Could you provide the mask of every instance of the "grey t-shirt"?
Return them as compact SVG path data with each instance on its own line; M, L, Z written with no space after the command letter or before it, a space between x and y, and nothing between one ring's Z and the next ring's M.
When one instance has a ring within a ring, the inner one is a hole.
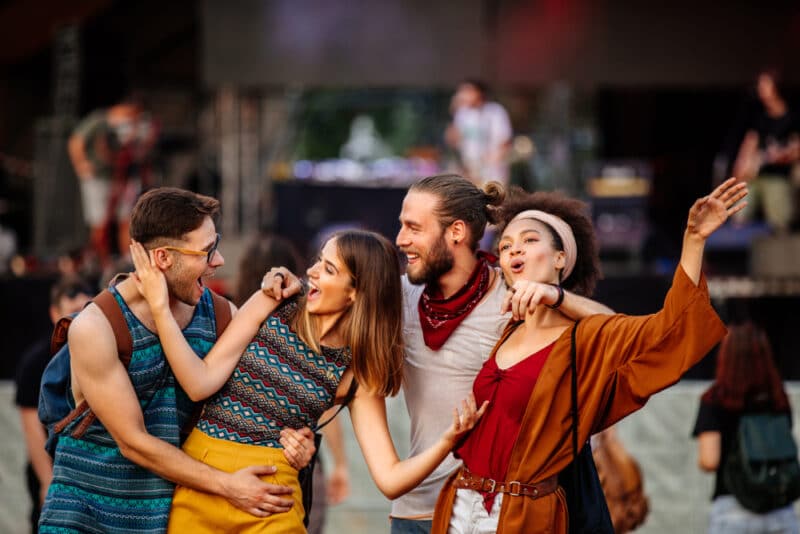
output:
M461 323L437 352L424 344L417 304L425 286L412 284L403 276L404 302L404 335L405 349L404 372L404 396L410 419L410 456L416 455L433 445L452 422L452 411L472 390L474 379L489 356L511 314L500 314L500 308L507 289L498 270L494 283L484 298ZM446 480L462 463L450 454L420 485L405 495L393 501L391 517L422 519L431 517L441 488Z

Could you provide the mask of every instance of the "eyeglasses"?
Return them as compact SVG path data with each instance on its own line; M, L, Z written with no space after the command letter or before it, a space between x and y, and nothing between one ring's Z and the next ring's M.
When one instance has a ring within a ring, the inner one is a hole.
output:
M219 245L220 239L220 234L217 232L215 241L211 248L208 251L200 250L201 251L172 246L168 246L158 247L168 250L172 250L178 252L182 254L198 256L206 256L207 263L210 263L214 255L217 251Z

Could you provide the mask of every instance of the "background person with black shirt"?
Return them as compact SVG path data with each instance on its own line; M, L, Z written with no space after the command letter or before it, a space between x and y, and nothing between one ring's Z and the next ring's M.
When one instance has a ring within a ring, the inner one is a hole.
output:
M709 534L766 533L800 533L796 516L792 504L763 514L757 514L746 509L737 501L723 480L722 470L734 444L740 418L745 414L765 411L785 414L791 418L790 405L772 355L771 347L764 331L752 323L729 326L729 333L720 345L715 381L703 395L693 433L698 440L698 457L700 470L716 473L709 526Z
M734 175L749 182L750 199L747 206L736 216L739 221L751 221L760 205L763 210L766 221L778 232L786 231L797 213L791 182L792 167L800 158L800 128L797 115L790 110L779 89L777 72L764 70L758 76L757 93L763 109L754 119L743 140L734 167Z
M52 476L52 460L45 450L46 431L38 417L38 405L41 379L45 369L51 358L49 337L43 337L26 350L17 368L15 402L19 410L28 458L26 469L26 480L32 504L31 515L31 532L36 533L40 511ZM58 281L51 290L49 314L54 325L61 317L81 310L95 293L81 278L69 277Z

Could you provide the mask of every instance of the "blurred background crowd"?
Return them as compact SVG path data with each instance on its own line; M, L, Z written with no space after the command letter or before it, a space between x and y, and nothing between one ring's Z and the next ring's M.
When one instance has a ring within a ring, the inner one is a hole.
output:
M772 344L778 369L786 380L800 379L799 340L791 334L800 310L800 196L800 6L795 2L725 4L681 1L662 4L576 0L386 0L233 1L1 0L0 7L0 291L0 378L9 415L2 418L20 454L9 452L0 461L3 509L13 511L1 531L22 532L26 529L23 444L13 401L14 379L29 348L49 335L49 306L99 288L115 273L127 270L127 217L139 193L154 186L173 185L215 196L222 201L221 248L228 260L214 284L217 291L235 297L261 258L246 261L275 236L300 267L329 231L359 225L395 238L400 205L407 186L419 177L453 170L479 182L493 178L529 190L561 190L588 201L599 239L604 274L594 298L624 313L646 313L659 308L679 254L685 214L692 201L732 174L751 181L751 208L709 240L706 271L715 305L727 321L751 320L763 328ZM641 463L653 492L669 491L668 468L650 472L647 458L666 454L648 435L663 416L668 433L690 451L690 419L663 413L694 413L703 382L714 378L714 353L689 373L688 393L671 395L619 431ZM333 524L369 527L370 516L385 521L387 507L354 466L353 496ZM651 518L642 529L667 532L703 526L702 511L682 518L651 497ZM395 438L401 450L405 441L401 412Z

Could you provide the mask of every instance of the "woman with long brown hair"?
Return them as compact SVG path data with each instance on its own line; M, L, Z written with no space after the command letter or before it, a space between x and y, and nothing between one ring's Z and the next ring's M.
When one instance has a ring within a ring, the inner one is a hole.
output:
M175 532L305 532L297 473L283 457L281 435L283 428L313 427L327 408L344 401L354 380L359 386L349 407L354 430L376 486L390 499L412 489L443 460L457 441L482 413L469 398L439 441L424 452L401 462L393 446L386 419L384 397L398 393L402 375L401 294L399 262L396 250L388 240L370 231L343 231L327 239L315 263L308 270L308 291L303 297L290 297L286 287L291 275L286 268L272 268L265 277L261 288L245 303L204 360L197 357L185 341L167 306L166 286L163 275L139 244L131 246L140 288L151 308L164 351L178 381L193 400L207 399L202 416L183 447L188 454L226 472L266 463L278 466L275 483L292 487L294 504L287 513L251 515L228 507L223 499L178 486L173 501L168 530Z
M741 416L753 413L767 413L784 414L791 419L791 410L781 377L775 364L769 339L763 329L751 322L729 326L729 331L719 348L715 381L702 396L693 434L698 440L698 463L702 470L716 473L708 533L769 532L798 533L798 522L792 504L761 514L748 510L739 503L726 483L723 469L734 445Z

